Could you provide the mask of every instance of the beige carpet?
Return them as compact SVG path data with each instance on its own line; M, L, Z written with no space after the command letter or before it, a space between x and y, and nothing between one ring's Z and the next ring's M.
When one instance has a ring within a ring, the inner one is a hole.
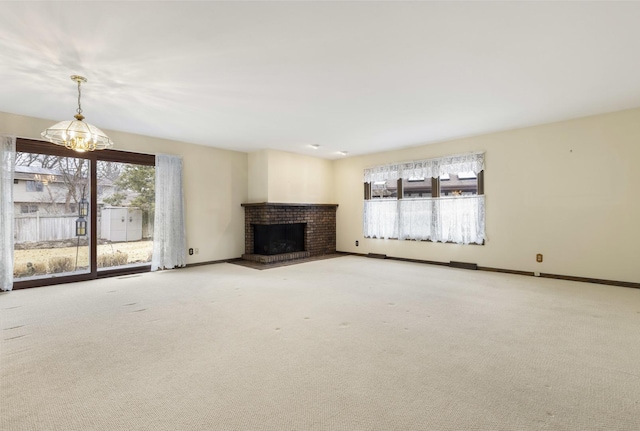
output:
M325 430L640 430L640 290L348 256L259 271L228 263L18 291L0 295L0 430L215 430L268 431Z

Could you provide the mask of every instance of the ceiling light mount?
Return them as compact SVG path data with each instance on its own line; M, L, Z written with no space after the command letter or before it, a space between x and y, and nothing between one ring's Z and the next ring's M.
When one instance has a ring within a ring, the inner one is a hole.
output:
M87 82L87 78L77 75L72 75L71 79L78 84L78 107L74 116L76 120L70 121L63 121L56 124L42 132L41 136L53 144L60 145L79 152L91 151L109 148L114 144L106 134L96 127L83 121L85 117L82 115L81 98L81 84Z

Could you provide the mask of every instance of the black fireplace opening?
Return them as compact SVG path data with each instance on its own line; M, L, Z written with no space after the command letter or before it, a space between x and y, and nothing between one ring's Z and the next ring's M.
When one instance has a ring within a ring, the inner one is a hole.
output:
M304 242L304 236L306 223L289 224L253 225L254 241L254 253L262 255L272 255L305 251Z

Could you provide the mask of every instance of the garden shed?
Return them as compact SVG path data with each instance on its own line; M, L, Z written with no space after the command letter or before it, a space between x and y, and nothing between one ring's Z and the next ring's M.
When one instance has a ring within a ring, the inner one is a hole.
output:
M101 215L101 221L100 238L114 242L137 241L142 239L142 210L132 207L103 207Z

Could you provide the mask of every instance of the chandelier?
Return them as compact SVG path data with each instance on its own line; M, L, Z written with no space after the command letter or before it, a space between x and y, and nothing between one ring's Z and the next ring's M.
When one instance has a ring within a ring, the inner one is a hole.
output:
M82 115L81 100L81 83L86 83L87 79L81 76L74 75L70 78L78 84L78 103L77 114L73 117L77 120L63 121L56 124L42 132L41 136L52 143L80 152L99 150L111 147L114 144L106 134L96 127L88 123L83 122L85 117Z

